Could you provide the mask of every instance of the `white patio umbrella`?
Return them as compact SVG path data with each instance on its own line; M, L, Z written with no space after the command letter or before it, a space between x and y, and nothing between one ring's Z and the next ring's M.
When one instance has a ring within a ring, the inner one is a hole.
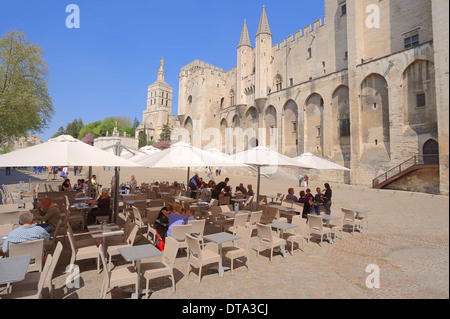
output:
M141 167L139 164L112 154L83 142L68 135L61 135L46 142L23 149L17 150L0 156L0 167L18 167L41 166L89 166L89 180L91 177L91 171L92 167L112 166L116 167L116 172L121 167ZM114 218L117 219L117 211L118 205L115 204ZM117 191L118 178L116 178L116 189ZM90 182L88 184L90 191Z
M128 160L107 152L83 142L68 135L61 135L56 138L50 139L47 142L11 152L6 154L0 155L0 167L17 167L40 166L91 166L95 167L108 166L135 167L140 167L140 165Z
M256 167L258 172L257 185L257 195L256 200L257 202L259 197L260 191L260 183L261 167L287 167L308 168L312 168L308 165L304 164L298 162L291 158L281 154L266 147L259 146L237 154L236 153L233 157L237 162L244 163L250 166Z
M194 147L186 143L180 142L173 145L169 148L148 156L144 156L136 161L137 164L151 168L188 168L187 177L187 184L189 184L189 175L190 167L222 166L223 167L244 167L248 166L224 155L217 153L216 154Z
M350 171L350 169L319 157L314 155L310 153L305 153L300 156L293 159L301 164L309 166L314 169L325 170L341 170Z

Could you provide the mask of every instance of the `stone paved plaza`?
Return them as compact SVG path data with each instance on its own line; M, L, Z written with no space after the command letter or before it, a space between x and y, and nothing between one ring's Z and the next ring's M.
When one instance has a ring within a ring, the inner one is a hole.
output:
M449 299L449 197L426 194L386 190L378 191L359 186L332 184L333 194L333 209L363 205L370 207L369 229L363 233L344 232L343 239L336 239L333 245L324 241L320 246L316 237L302 249L295 249L293 255L287 254L285 259L278 253L274 254L273 263L269 261L268 250L256 257L257 238L255 231L251 239L250 270L241 262L235 262L234 276L226 271L224 278L219 278L216 269L205 268L199 285L197 269L186 277L187 267L186 251L180 249L175 263L176 293L172 294L171 279L157 279L149 282L152 290L151 299L308 299L322 298L351 299ZM55 299L99 299L103 273L97 274L95 260L78 262L81 274L80 287L68 289L65 284L67 276L65 269L69 262L71 252L68 239L54 274ZM121 181L126 181L133 173L140 184L143 180L150 183L154 180L185 181L186 170L134 170L123 168L121 172ZM280 173L270 179L262 178L261 194L274 194L287 191L288 187L294 187L297 195L300 189L295 178ZM235 186L241 182L256 185L256 178L252 173L236 175L229 169L223 172L221 178L230 177L230 185ZM380 288L369 289L366 285L366 267L373 264L378 266L380 273ZM93 169L101 184L108 185L114 171ZM119 288L111 291L106 298L129 298L131 294L127 289ZM0 171L1 183L17 182ZM76 238L90 238L87 234L74 227ZM211 225L207 224L205 234L219 231ZM35 178L33 174L20 172L22 180L27 181L28 176ZM309 186L313 189L324 184L312 180ZM205 247L217 252L217 245L210 242ZM143 237L135 245L148 244L147 238ZM125 263L121 257L117 257L116 266ZM225 258L224 265L230 265ZM72 182L77 178L71 175ZM58 184L63 181L52 182Z

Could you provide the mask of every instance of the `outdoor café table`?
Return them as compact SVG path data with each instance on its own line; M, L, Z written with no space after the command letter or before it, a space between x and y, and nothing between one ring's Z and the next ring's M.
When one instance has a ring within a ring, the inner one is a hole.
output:
M20 256L3 258L0 258L0 285L20 281L24 279L28 269L29 263L31 259L31 255L24 255Z
M163 253L152 244L144 245L126 247L118 249L120 253L126 261L131 262L136 262L136 269L138 277L138 282L140 282L140 278L141 274L140 272L141 264L141 260L144 259L151 258L164 255ZM140 294L145 294L145 290L141 290L137 292ZM137 298L140 297L133 294L135 299L139 299Z
M333 215L321 214L323 215L318 215L324 220L325 220L326 227L328 227L330 226L329 223L331 220L337 220L342 218L342 217L334 215ZM327 234L327 239L330 244L333 244L333 241L331 237L330 233Z
M205 202L200 202L202 203L194 203L190 204L190 208L194 209L195 210L199 210L201 215L203 215L205 207L206 208L210 208L209 203Z
M74 207L77 209L82 211L84 215L84 225L85 223L86 225L87 215L88 210L94 208L98 208L98 206L96 205L89 205L83 202L84 203L74 203Z
M362 219L361 214L367 214L371 211L368 209L364 208L360 208L356 207L358 208L352 208L352 209L355 213L355 218L358 219ZM356 225L356 229L360 232L362 233L363 232L360 226L361 225Z
M170 192L158 192L158 194L168 196L166 195L170 195Z
M105 249L105 245L106 237L115 236L124 234L124 232L117 224L111 223L110 224L106 224L94 225L87 226L88 230L93 238L95 239L100 238L102 238L102 245Z
M280 230L280 238L283 238L284 232L286 230L298 227L297 225L289 223L281 222L276 222L268 224L267 225ZM283 257L286 257L286 249L285 251L284 247L280 246L280 248L282 252Z
M220 277L223 278L224 276L224 271L231 269L228 267L223 268L222 259L222 244L228 242L234 241L240 239L240 237L234 235L226 232L219 232L221 233L217 233L203 236L204 239L214 242L218 244L218 251L220 256L219 263L219 269Z
M236 212L232 211L234 212L223 212L219 214L221 215L229 218L233 218L234 219L237 214L244 214L249 215L249 212L247 211L240 211Z
M266 197L271 199L271 203L275 202L274 201L274 199L276 199L280 196L268 195Z
M84 196L86 197L75 197L74 200L77 201L88 201L93 199L92 197L88 197Z
M190 198L192 197L180 196L174 196L173 198L182 202L184 201L189 202L196 202L196 199Z

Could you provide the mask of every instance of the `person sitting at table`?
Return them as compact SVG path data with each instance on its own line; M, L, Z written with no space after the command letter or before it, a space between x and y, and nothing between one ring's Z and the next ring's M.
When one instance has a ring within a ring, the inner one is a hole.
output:
M298 198L293 194L295 193L294 188L289 188L288 191L288 195L286 195L285 199L287 200L291 200L297 202L298 200Z
M68 191L72 190L72 185L71 187L70 179L66 178L62 184L61 192L62 191Z
M306 191L306 197L310 198L314 201L315 200L313 195L311 193L311 189L307 188Z
M33 224L34 220L34 216L31 212L26 212L22 213L19 217L19 222L20 226L11 231L8 235L4 241L2 245L2 251L5 255L9 250L9 243L21 243L40 239L44 239L44 242L48 242L50 238L50 234L42 227ZM46 255L45 248L43 252L44 258L44 262L45 264Z
M235 196L239 194L243 194L239 186L236 186L235 193L234 192Z
M211 200L211 186L209 184L205 184L204 182L205 187L202 188L201 193L204 194L205 197L207 202L210 202Z
M321 208L324 207L323 195L321 190L320 187L317 187L316 190L316 194L314 197L314 207L316 212L319 213L320 213Z
M195 220L195 210L192 208L191 208L186 211L185 209L182 209L182 213L184 217L184 224L188 224L188 221L191 220Z
M155 183L151 185L150 190L153 191L157 188L159 188L159 182L155 182Z
M97 208L93 208L88 214L87 221L87 225L91 225L95 223L95 218L98 216L110 216L111 212L111 207L110 209L111 202L111 198L110 198L108 189L103 188L105 189L102 189L101 195L97 200L91 201L88 202L89 205L97 205Z
M185 217L182 213L182 209L184 209L179 205L177 204L173 206L173 211L169 214L168 218L169 220L169 224L167 234L167 236L171 236L172 229L173 225L183 225L185 224L184 219L185 221Z
M240 183L239 185L239 189L242 194L246 195L248 194L248 190L244 187L243 183Z
M232 197L231 187L230 186L226 186L223 190L221 194L220 193L219 198L229 196L230 198L230 204L234 204L234 200L233 202Z
M163 207L160 211L157 218L155 222L155 227L161 238L163 239L167 236L167 232L169 223L169 215L172 209L172 205L168 204L167 207Z
M131 191L136 188L138 183L137 184L137 180L136 180L134 175L132 175L129 184L130 191Z
M177 188L179 185L180 184L176 181L174 181L173 184L172 184L168 187L173 188Z
M252 185L250 184L248 185L247 186L247 196L254 196L254 190L253 192Z
M40 206L37 207L37 213L33 216L37 219L44 221L45 223L38 225L45 229L49 234L54 231L55 231L57 223L58 223L61 217L60 214L60 210L57 204L52 202L50 198L43 198Z
M301 190L303 191L300 191L300 197L297 201L304 204L302 215L303 218L307 218L307 215L311 213L315 213L315 211L313 205L313 200L309 197L307 197L305 191Z

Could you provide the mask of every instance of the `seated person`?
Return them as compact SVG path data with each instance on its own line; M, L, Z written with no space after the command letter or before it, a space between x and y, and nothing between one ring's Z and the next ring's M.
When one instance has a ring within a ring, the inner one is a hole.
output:
M62 186L61 191L68 191L72 190L72 185L71 187L70 179L66 178L63 183Z
M167 235L167 232L169 224L169 215L172 209L172 205L167 205L167 207L163 207L160 211L156 221L155 222L155 227L160 236L164 239Z
M317 187L316 190L316 194L314 198L314 207L316 212L319 213L320 213L321 208L324 207L323 193L321 191L320 187Z
M184 212L184 223L187 224L191 220L195 220L195 209L191 208L190 208L186 211L185 209Z
M155 182L155 183L151 185L150 189L151 191L155 191L155 189L159 188L159 182Z
M247 195L248 191L247 190L244 186L243 183L240 183L239 188L242 194L243 194Z
M179 205L174 205L174 209L172 213L170 213L168 217L169 221L168 231L167 232L167 236L171 236L172 229L173 225L184 225L185 223L185 217L182 213L182 207Z
M131 179L129 183L129 187L131 191L132 190L136 188L137 186L137 182L134 175L133 176L132 174Z
M203 189L202 187L201 193L206 197L206 201L209 202L211 201L211 187L208 185L206 185Z
M250 184L248 185L247 186L247 195L250 196L254 196L254 192L252 188L252 185Z
M306 197L310 198L314 201L315 200L313 194L312 196L311 191L308 187L308 189L306 189Z
M40 225L38 225L46 230L49 234L54 231L55 231L57 224L60 219L60 211L58 205L52 202L50 198L43 198L41 204L41 205L37 207L37 212L34 216L35 218L46 222Z
M302 215L303 218L307 218L307 215L311 213L315 213L315 211L313 205L313 200L310 198L306 197L306 194L304 190L300 191L300 197L297 201L304 204Z
M243 194L239 186L236 186L235 192L235 196L239 194Z
M34 220L34 215L30 212L25 212L20 215L19 220L20 226L10 232L4 241L2 245L2 250L5 255L9 250L9 243L21 243L36 240L43 238L44 242L48 242L50 238L50 234L42 227L33 224Z
M288 191L288 195L286 195L285 199L287 200L291 200L297 202L298 200L298 198L294 195L294 191L295 192L293 188L289 188Z
M111 212L110 206L111 202L111 198L110 198L108 189L102 189L101 196L95 201L89 201L88 204L91 205L97 205L98 207L93 209L88 213L87 224L87 225L91 225L95 223L95 218L98 216L110 216Z

